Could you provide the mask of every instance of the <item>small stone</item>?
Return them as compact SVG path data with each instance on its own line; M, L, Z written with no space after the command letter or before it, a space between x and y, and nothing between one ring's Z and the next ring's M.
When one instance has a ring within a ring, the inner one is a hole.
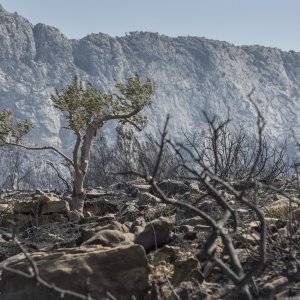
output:
M83 214L76 210L71 210L73 211L69 211L67 214L68 220L71 222L75 222L83 218L84 217Z
M278 231L278 232L281 236L282 237L288 237L289 233L287 227L283 227L282 229L281 227Z
M149 205L155 205L161 202L161 200L157 197L147 192L143 192L145 193L140 193L138 202L136 203L140 206Z
M246 262L249 258L249 251L246 249L237 248L235 251L241 263L246 263Z
M190 193L193 195L201 193L200 192L200 191L199 187L197 183L191 183L189 186Z
M44 195L44 192L38 189L35 191L36 196L37 195Z
M114 214L110 213L108 214L107 214L104 216L98 217L97 222L99 225L103 226L110 223L111 222L116 220L116 218Z
M189 231L191 232L187 232L184 236L183 238L186 240L193 240L197 239L197 231Z
M178 257L180 249L179 247L166 245L164 246L156 251L155 251L150 255L151 259L151 264L153 264L155 266L159 265L163 261L167 262L168 263L174 263Z
M248 243L254 246L259 242L260 238L260 237L257 233L253 232L253 233L246 232L244 233L238 235L238 236L243 242L247 244Z
M194 230L200 233L210 233L212 232L212 228L210 226L202 225L196 225L194 228Z
M146 222L144 218L145 217L139 217L137 218L133 221L131 225L130 232L135 232L135 227L139 226L140 227L144 227L146 226Z
M12 207L11 205L7 204L0 204L0 213L1 215L4 214L12 213L13 212Z
M190 259L184 260L176 261L174 265L174 274L172 280L173 284L176 285L183 281L188 281L189 278L192 272L197 269L199 264L198 260L197 260L193 258L188 258Z
M293 219L299 221L300 219L300 208L293 210L291 214Z
M185 233L190 232L194 230L194 226L188 225L180 225L178 229L179 232L181 232Z
M183 220L181 222L182 225L188 225L192 226L201 225L206 225L205 221L200 217L198 216L195 217Z
M61 201L55 201L46 203L42 206L42 210L41 214L59 213L66 213L66 214L70 212L70 208L68 202L63 200L59 200Z
M270 283L265 284L262 289L262 294L264 295L268 295L273 292L273 291L276 287L287 283L288 282L288 278L281 276L280 277L274 280Z

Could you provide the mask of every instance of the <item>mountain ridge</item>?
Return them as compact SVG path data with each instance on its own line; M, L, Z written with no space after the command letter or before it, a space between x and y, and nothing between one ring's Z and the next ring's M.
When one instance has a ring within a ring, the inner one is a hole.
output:
M255 125L255 112L247 100L247 94L255 87L255 98L268 122L267 133L271 139L283 139L290 133L290 127L299 127L300 113L300 52L291 51L287 52L277 48L258 46L235 46L230 43L198 37L170 37L149 32L133 32L123 37L112 37L104 33L91 34L81 39L69 39L56 28L40 23L33 25L24 17L6 12L0 5L0 99L3 107L11 108L19 118L27 117L32 120L35 128L29 136L29 142L36 144L50 143L60 147L72 144L72 139L62 128L62 118L52 107L49 95L56 88L61 88L69 83L74 73L78 73L83 79L89 79L98 87L109 90L113 89L114 79L121 80L135 72L153 79L157 88L153 106L150 110L148 131L155 132L168 113L172 116L170 129L174 132L195 131L204 124L203 111L225 118L229 107L232 118L251 130Z

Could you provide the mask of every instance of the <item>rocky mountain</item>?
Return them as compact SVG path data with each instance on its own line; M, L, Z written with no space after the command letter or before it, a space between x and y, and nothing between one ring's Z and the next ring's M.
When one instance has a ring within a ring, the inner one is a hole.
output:
M72 139L69 132L62 128L62 119L58 112L52 107L49 94L56 88L62 88L68 83L75 72L85 79L89 79L97 86L109 90L114 86L114 79L121 80L135 72L153 79L156 85L155 99L149 115L148 131L155 131L163 122L167 114L171 115L171 129L174 134L184 131L198 131L204 121L202 110L225 118L229 108L232 119L253 131L256 123L255 113L246 96L254 86L256 92L254 96L267 121L266 133L273 139L286 138L292 128L300 128L300 53L292 51L286 52L276 48L268 48L260 46L237 46L224 42L189 36L173 38L156 33L144 32L134 32L122 37L112 37L103 33L89 35L79 40L68 39L58 29L42 24L33 25L25 18L15 13L10 13L0 6L0 98L1 108L8 107L12 109L17 117L30 119L35 126L28 138L31 143L36 145L53 144L65 149Z

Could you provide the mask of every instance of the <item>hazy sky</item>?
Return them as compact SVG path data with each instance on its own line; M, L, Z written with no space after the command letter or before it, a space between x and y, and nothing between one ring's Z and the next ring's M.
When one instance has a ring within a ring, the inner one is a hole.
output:
M245 44L257 44L276 47L286 50L300 51L300 0L173 0L37 0L0 0L4 8L11 12L17 12L27 18L34 24L41 22L59 28L68 38L80 38L90 33L96 33L100 32L107 33L113 36L121 36L130 31L150 31L173 36L183 35L198 36L227 41L238 45Z

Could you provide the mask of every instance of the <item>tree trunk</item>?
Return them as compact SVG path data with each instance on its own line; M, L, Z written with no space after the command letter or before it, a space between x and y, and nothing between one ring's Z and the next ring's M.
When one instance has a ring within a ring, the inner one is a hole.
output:
M76 172L74 181L72 197L72 201L70 204L71 211L72 210L76 210L80 212L81 213L83 213L84 201L84 189L83 185L85 176L84 175L84 174L80 172Z
M75 147L74 152L74 158L73 158L75 165L74 170L75 168L75 176L73 188L72 202L70 206L71 210L76 210L83 213L84 201L84 182L85 178L88 168L90 152L92 141L96 132L97 124L93 124L94 126L89 125L86 131L86 133L83 139L83 143L81 147L80 164L77 160L78 156L78 151L81 139L80 135Z

